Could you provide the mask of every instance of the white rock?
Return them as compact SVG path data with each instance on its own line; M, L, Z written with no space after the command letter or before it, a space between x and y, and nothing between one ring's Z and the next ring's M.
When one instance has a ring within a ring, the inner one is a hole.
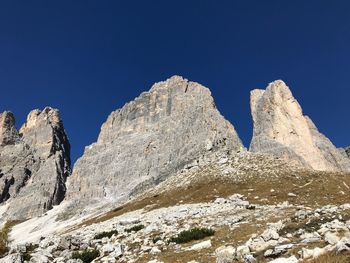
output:
M235 258L236 249L234 247L230 246L221 246L215 250L216 258L216 263L232 263Z
M211 240L208 240L195 244L188 249L191 250L196 250L196 251L208 248L212 247L211 246Z
M157 247L152 247L151 251L149 252L152 254L156 254L161 253L161 250Z
M237 247L236 251L236 255L238 259L243 259L245 255L246 255L250 254L250 250L248 246L244 245L240 245L242 246Z
M327 247L321 248L317 247L313 249L309 249L303 248L302 247L301 256L303 259L307 259L316 258L328 252L329 250L328 251Z
M326 231L324 238L326 242L332 245L335 245L340 240L339 236L336 233L329 231L327 233Z
M272 239L274 240L278 240L279 239L279 235L275 229L268 229L264 231L261 236L262 236L262 238L266 241L268 241Z
M292 256L288 258L279 258L268 262L271 263L298 263L298 259L294 256Z

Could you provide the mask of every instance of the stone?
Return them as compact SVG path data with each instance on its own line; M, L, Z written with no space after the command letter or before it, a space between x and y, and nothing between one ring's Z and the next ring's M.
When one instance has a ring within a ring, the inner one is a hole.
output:
M268 241L272 239L274 240L278 240L279 239L279 235L275 229L272 229L270 228L266 230L261 234L262 238L266 241Z
M327 233L326 231L324 238L327 243L333 245L337 244L340 239L340 238L337 234L337 233L329 231Z
M216 263L231 263L233 262L235 258L236 250L233 246L221 246L215 250L216 259Z
M330 251L331 249L327 246L323 248L316 247L312 249L302 248L301 255L302 259L309 259L316 258Z
M249 255L245 255L244 258L244 262L247 263L252 263L257 262L257 261L252 254L247 254Z
M350 238L347 238L345 237L343 238L339 241L337 242L336 247L335 249L337 253L345 251L349 251L350 249Z
M251 151L271 154L275 156L284 158L296 164L309 169L324 171L339 171L350 172L350 161L334 146L330 140L320 133L310 118L304 115L301 107L292 94L288 86L280 79L269 84L266 90L253 90L251 93L251 101L250 101L254 127L252 141L250 147Z
M240 245L242 246L238 246L236 249L236 257L239 259L243 259L245 255L246 255L250 254L250 250L248 246L244 245Z
M219 113L209 90L201 85L178 76L174 76L165 81L154 84L150 91L144 92L137 98L110 114L107 120L102 126L97 142L87 147L83 155L76 163L72 175L68 180L67 200L78 208L84 207L84 204L97 204L102 207L104 205L120 203L137 194L141 193L163 181L167 178L178 173L188 165L205 155L214 155L219 152L230 154L246 151L233 126ZM78 212L79 208L73 210Z
M278 258L271 261L268 262L270 263L298 263L298 259L294 256L292 256L288 258Z
M207 240L193 245L188 249L190 250L194 250L196 251L204 249L210 248L212 244L211 245L211 240Z
M39 216L60 203L64 199L66 191L65 181L71 172L70 163L70 145L64 127L57 109L47 107L42 111L38 110L34 110L29 114L26 122L18 132L15 126L15 120L12 113L6 112L0 114L0 204L5 202L8 206L2 217L3 220L24 220L35 216Z

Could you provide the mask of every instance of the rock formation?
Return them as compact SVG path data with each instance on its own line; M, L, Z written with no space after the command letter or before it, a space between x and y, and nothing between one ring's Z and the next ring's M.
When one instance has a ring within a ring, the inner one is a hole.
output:
M40 215L62 201L65 195L65 182L67 177L70 173L70 146L61 121L58 110L46 107L43 111L37 110L33 110L28 116L27 122L23 126L18 132L15 126L15 120L13 114L9 112L0 113L0 203L5 204L7 209L3 217L4 218L21 220Z
M72 174L68 182L67 196L68 200L75 200L79 203L83 202L94 203L115 203L158 183L170 176L175 174L202 155L220 152L235 153L244 149L242 144L233 126L221 116L215 105L209 89L177 76L175 76L165 81L154 84L150 91L143 93L133 101L129 102L123 107L111 113L107 120L102 126L97 142L87 147L82 157L77 161Z
M350 158L350 147L346 147L345 150L346 153L349 158Z
M254 126L253 136L250 148L252 152L270 153L279 157L284 157L311 169L327 171L350 171L350 163L331 142L330 140L320 133L309 117L303 115L302 109L299 104L293 96L290 90L283 81L278 80L269 84L266 90L253 90L251 93L251 108Z

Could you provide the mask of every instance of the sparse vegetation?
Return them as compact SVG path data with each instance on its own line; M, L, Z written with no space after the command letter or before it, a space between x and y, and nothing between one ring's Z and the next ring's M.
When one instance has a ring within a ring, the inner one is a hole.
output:
M0 231L0 256L1 256L5 255L8 251L9 235L9 234L14 223L9 221L10 222L6 222L2 229Z
M30 260L32 256L31 257L30 253L26 252L22 254L21 257L23 261L30 261Z
M154 236L152 240L154 244L156 244L158 240L159 241L162 239L158 236L155 237Z
M116 230L110 230L112 231L103 232L96 235L95 235L94 239L101 239L105 237L108 237L109 238L113 236L113 235L117 235L118 233L118 231Z
M39 247L38 244L30 244L26 245L26 252L22 253L21 256L22 260L25 261L30 261L31 257L32 259L31 253L35 251L34 250L38 248Z
M133 232L137 232L144 228L144 225L143 225L139 224L141 225L137 225L127 229L124 230L128 233L135 231Z
M347 253L338 253L340 254L333 253L329 253L322 255L315 259L308 261L310 263L349 263L350 261L350 256L349 252L345 252Z
M211 229L205 228L192 228L194 229L186 230L181 232L175 237L170 238L169 242L173 242L178 244L185 243L195 240L199 240L209 236L211 236L215 234L215 231Z
M79 259L83 261L85 263L89 263L93 261L96 258L100 256L100 254L98 250L94 249L95 250L85 250L81 252L73 252L72 257L72 259Z

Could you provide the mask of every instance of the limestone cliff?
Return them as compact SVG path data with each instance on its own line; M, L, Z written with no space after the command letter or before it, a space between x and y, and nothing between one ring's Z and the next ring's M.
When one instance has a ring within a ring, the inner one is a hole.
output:
M212 154L219 152L234 153L245 150L234 128L228 121L224 119L216 108L210 90L197 83L189 81L178 76L174 76L168 80L154 84L150 91L144 92L138 97L121 108L111 113L107 120L102 126L97 142L87 147L82 157L77 161L72 174L69 180L67 194L68 200L74 200L80 203L115 203L162 181L166 178L175 174L201 155Z
M0 203L8 205L3 218L21 220L40 215L62 201L66 193L65 182L67 177L70 173L70 147L58 110L46 107L43 111L37 110L32 111L28 116L27 121L18 132L15 126L15 121L12 113L6 112L0 115Z
M320 133L309 117L303 115L302 108L293 96L290 90L283 81L278 80L269 84L266 90L253 90L251 93L251 109L254 126L253 136L250 148L252 152L270 153L277 156L286 158L311 169L326 171L341 171L350 172L350 163L331 142L330 140Z

